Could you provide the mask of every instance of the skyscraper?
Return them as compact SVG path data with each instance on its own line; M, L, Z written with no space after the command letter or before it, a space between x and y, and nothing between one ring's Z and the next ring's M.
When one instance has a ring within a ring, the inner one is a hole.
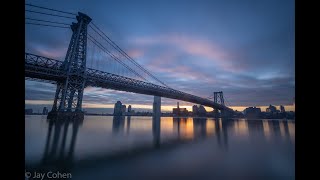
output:
M193 105L192 109L193 115L198 115L199 111L199 109L197 105Z
M117 116L122 115L122 103L119 101L118 100L115 104L114 109L114 115Z
M207 111L206 113L206 110L203 105L200 105L198 111L199 115L206 115Z
M125 115L126 113L126 105L122 105L121 107L121 111L122 115Z
M126 112L130 113L131 111L131 105L128 106L128 111Z

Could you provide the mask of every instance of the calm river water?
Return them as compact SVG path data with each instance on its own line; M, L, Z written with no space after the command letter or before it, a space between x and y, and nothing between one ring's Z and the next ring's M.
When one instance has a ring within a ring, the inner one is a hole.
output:
M141 117L137 116L127 117L99 116L86 116L83 121L58 122L48 121L45 116L31 115L25 115L25 156L26 176L30 179L41 179L39 174L46 173L43 179L53 179L52 174L56 173L56 179L166 179L265 179L295 179L295 122L290 120L258 120L199 118L185 118L161 117L160 126L153 124L153 117ZM51 171L51 176L47 173Z

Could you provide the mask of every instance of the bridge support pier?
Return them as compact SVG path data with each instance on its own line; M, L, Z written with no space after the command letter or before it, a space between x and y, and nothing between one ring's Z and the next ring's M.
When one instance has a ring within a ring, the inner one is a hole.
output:
M154 96L153 109L152 129L153 133L154 145L155 147L159 147L160 145L160 127L161 109L161 97L157 96Z
M214 118L219 118L219 110L217 109L215 109L214 108L213 113Z
M159 116L160 118L161 114L161 97L157 96L154 96L153 109L153 117L157 116L157 117Z

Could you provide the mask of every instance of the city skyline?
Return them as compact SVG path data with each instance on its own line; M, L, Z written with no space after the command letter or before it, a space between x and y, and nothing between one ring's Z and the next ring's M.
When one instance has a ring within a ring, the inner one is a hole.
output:
M114 110L114 104L107 104L105 108L98 108L100 107L92 108L87 108L89 107L83 108L86 112L91 113L112 113ZM123 103L124 104L128 106L131 105L133 111L134 110L140 112L152 112L152 106L144 105L129 104ZM45 105L41 104L40 106L39 104L29 105L24 108L29 109L33 109L36 113L36 111L41 112L43 108L44 107L48 108L49 112L52 105L52 104L49 103ZM161 106L161 111L164 112L172 112L172 109L177 107L176 105L174 106ZM233 109L239 111L239 112L243 112L247 107L233 107ZM188 106L180 105L179 104L180 108L185 108L189 111L192 111L192 106ZM262 113L263 112L266 112L266 109L270 106L257 106L257 108L261 108ZM284 107L287 112L291 111L295 111L293 110L295 109L290 106L284 106ZM212 108L204 106L207 112L212 112L213 110ZM280 110L280 106L274 106L278 109L276 110ZM251 106L254 107L256 106Z
M177 1L173 2L139 3L132 4L132 2L120 3L115 1L100 3L94 1L86 2L53 2L31 1L35 4L73 12L82 11L90 16L134 59L171 87L189 93L204 97L210 96L213 91L223 91L225 96L228 101L227 105L237 110L243 109L250 106L267 107L270 103L277 106L284 105L287 111L294 110L294 106L290 107L294 102L295 77L294 68L294 1L261 1L257 2L247 1L227 3L214 1L208 2L196 2L184 3ZM39 34L36 28L31 26L26 26L26 51L37 54L57 59L64 59L67 47L70 40L71 30L49 30L45 33ZM153 97L144 95L97 88L87 87L84 94L83 108L111 108L118 99L125 104L130 104L135 108L141 108L152 109ZM54 98L55 85L36 82L26 81L26 107L34 105L42 106L46 104L51 106ZM162 110L172 109L178 100L162 98ZM191 110L193 104L180 101L181 106Z

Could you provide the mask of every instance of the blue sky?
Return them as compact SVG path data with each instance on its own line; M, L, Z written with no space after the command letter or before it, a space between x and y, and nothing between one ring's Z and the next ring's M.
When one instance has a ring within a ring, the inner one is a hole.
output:
M96 25L101 29L124 50L139 63L171 87L186 92L203 97L208 97L215 91L223 91L229 106L266 106L270 104L292 106L295 93L295 16L293 0L230 0L190 1L186 0L166 1L128 1L121 0L111 1L79 0L57 1L42 1L26 1L32 4L72 12L82 12L88 14ZM63 60L71 37L71 29L66 29L39 27L26 24L26 39L25 46L26 51L44 56ZM84 108L111 108L118 99L126 104L133 104L137 107L144 108L149 108L152 104L153 97L149 96L111 90L88 87L85 91ZM54 95L55 85L30 81L26 81L26 107L44 106L51 106ZM176 100L162 98L162 104L168 107L176 105ZM179 103L188 106L193 105L184 101ZM30 12L26 17L35 17ZM66 18L65 22L73 22ZM88 43L88 49L93 48Z

